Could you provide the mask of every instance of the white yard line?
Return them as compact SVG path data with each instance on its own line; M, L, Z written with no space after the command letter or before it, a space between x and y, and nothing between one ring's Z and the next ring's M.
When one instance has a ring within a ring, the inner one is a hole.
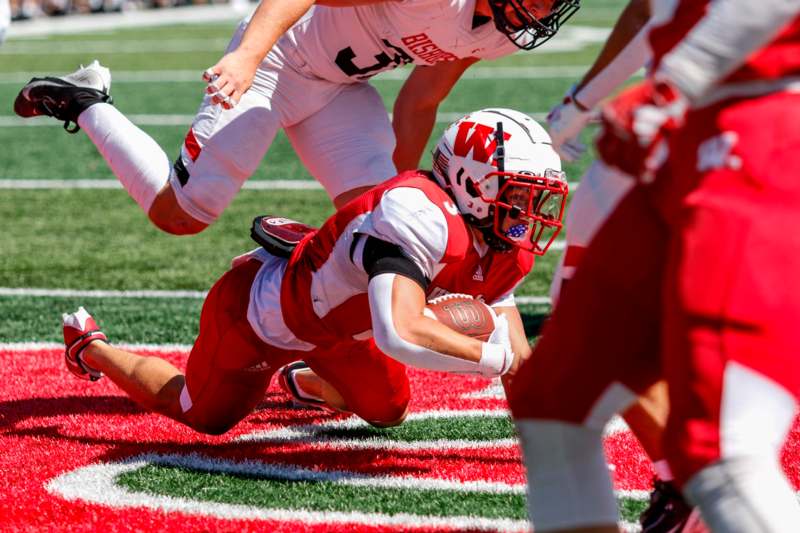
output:
M151 464L163 464L165 460L202 462L204 458L197 456L180 457L176 456L143 455L118 462L90 465L60 475L46 484L47 490L68 500L81 500L117 508L132 507L144 507L165 512L178 512L234 519L297 521L313 524L366 524L374 527L387 526L399 527L403 529L419 528L472 529L478 530L529 531L529 525L525 520L492 519L469 516L453 516L445 517L404 514L387 515L380 513L358 512L326 512L318 511L262 508L240 504L228 504L135 492L127 489L116 483L116 479L125 472L133 471Z
M124 350L133 351L143 351L165 353L181 352L188 355L193 345L172 343L164 344L130 343L116 343L115 341L114 345ZM35 341L27 342L0 342L0 351L13 352L33 352L57 350L64 350L64 344L62 343Z
M112 40L89 40L81 42L70 42L68 46L62 46L54 47L52 42L32 42L18 41L9 43L0 48L0 56L5 55L13 56L22 54L27 55L72 55L77 54L102 55L106 56L110 53L117 54L138 54L206 52L210 49L224 50L229 42L229 38L201 39L190 39L167 39L162 41L150 40L135 41L131 40L124 41Z
M0 296L11 297L39 297L62 298L82 298L165 299L202 299L207 295L207 291L169 290L88 290L45 288L34 288L0 287ZM516 302L521 305L550 305L550 298L546 296L516 296Z
M15 190L70 190L74 189L101 190L123 190L122 184L113 179L0 179L0 189ZM242 188L252 190L322 190L322 186L316 180L253 180L245 183ZM573 192L578 188L578 183L569 183L569 190Z
M177 126L189 128L195 116L186 114L131 114L126 116L134 123L141 126ZM48 117L37 117L25 119L11 115L0 115L0 128L5 127L63 127L62 122ZM436 123L450 123L464 116L467 112L442 112L437 114ZM547 112L525 112L537 121L545 121Z
M157 290L82 290L37 288L18 288L0 287L0 296L10 296L23 297L27 296L36 297L91 298L147 298L176 299L180 298L197 299L205 298L207 291L179 291Z
M576 79L583 75L588 69L589 65L577 65L575 66L539 66L473 67L466 71L462 80L492 80L501 79L506 80L523 79ZM196 70L178 70L134 71L114 70L112 74L112 82L117 83L161 83L194 82L201 83L201 73ZM0 74L0 84L20 84L25 83L35 76L42 76L43 72L10 72ZM405 80L411 72L411 68L402 68L380 74L372 80L377 81L388 81ZM67 73L55 72L47 74L61 75Z
M82 179L70 180L62 179L48 180L26 179L0 179L0 189L19 190L35 190L39 189L50 190L90 189L107 190L123 190L122 186L116 179ZM245 183L243 188L253 190L322 190L322 186L316 180L252 180Z

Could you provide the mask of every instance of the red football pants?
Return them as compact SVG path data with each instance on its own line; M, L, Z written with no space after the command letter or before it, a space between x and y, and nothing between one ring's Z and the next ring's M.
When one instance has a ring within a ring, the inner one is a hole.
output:
M186 390L191 406L185 413L185 420L193 428L204 432L217 434L225 432L251 412L262 399L275 371L290 361L304 359L316 373L333 385L353 412L369 422L394 422L404 413L410 398L409 385L404 366L381 353L372 341L346 341L327 348L318 348L310 352L290 352L264 343L254 332L247 319L251 285L261 265L260 261L251 258L226 272L209 291L201 313L199 334L189 356L186 372Z
M664 447L678 483L683 483L699 470L738 448L726 440L732 435L772 431L779 442L788 428L800 390L800 95L776 94L760 98L731 102L691 113L684 128L670 141L670 157L651 186L638 186L624 198L591 243L533 353L513 381L510 403L515 418L555 419L575 423L590 423L612 394L615 383L639 393L663 376L669 384L671 407ZM752 416L752 406L761 406L781 423L763 426Z

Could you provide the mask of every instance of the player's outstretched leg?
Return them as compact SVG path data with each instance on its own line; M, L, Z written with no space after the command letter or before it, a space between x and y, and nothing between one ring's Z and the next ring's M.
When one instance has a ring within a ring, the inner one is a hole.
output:
M99 328L94 318L81 306L77 312L63 315L63 331L66 348L66 364L71 373L81 378L94 381L106 375L134 400L149 409L185 423L180 403L180 397L184 384L184 376L179 370L166 361L157 357L143 356L122 350L108 344L107 338Z
M167 155L153 139L133 123L111 104L112 100L110 94L111 72L96 61L66 76L34 78L21 89L15 101L14 110L20 117L50 116L64 121L66 130L73 134L82 128L87 134L125 189L157 227L169 233L188 234L200 232L208 225L183 212L168 184L171 168Z

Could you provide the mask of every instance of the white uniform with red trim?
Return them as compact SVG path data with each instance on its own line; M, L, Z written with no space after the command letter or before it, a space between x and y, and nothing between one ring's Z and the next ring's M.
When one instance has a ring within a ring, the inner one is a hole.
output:
M406 64L428 65L469 57L489 59L511 54L517 49L490 21L472 29L475 0L410 0L340 8L315 6L282 37L260 65L252 86L234 109L224 110L206 98L200 108L169 180L182 209L195 218L208 224L218 217L259 164L279 129L283 128L304 165L333 198L349 190L382 182L396 174L391 157L394 147L394 135L384 104L376 90L364 81L375 74ZM228 48L236 48L246 25L243 21Z
M248 319L257 335L268 344L286 349L310 351L317 346L329 346L342 341L370 338L372 328L368 295L368 276L361 263L358 235L371 236L396 245L415 263L430 282L427 290L429 297L458 292L481 298L489 305L513 305L513 291L533 266L533 254L519 249L505 253L496 253L478 248L470 231L448 195L426 174L407 172L361 196L331 217L320 229L303 240L288 260L268 257L253 283Z
M518 49L490 22L473 29L474 0L405 0L396 2L385 2L346 8L314 7L279 40L276 46L278 54L292 58L293 62L306 68L317 77L337 83L353 83L408 63L425 66L466 57L492 59L512 53Z

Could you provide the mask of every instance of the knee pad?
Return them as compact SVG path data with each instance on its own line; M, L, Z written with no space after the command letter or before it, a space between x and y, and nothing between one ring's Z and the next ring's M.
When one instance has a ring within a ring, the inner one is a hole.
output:
M568 423L546 420L527 419L515 421L527 470L528 488L528 511L535 530L540 533L545 531L616 524L618 520L618 510L602 446L602 431Z

